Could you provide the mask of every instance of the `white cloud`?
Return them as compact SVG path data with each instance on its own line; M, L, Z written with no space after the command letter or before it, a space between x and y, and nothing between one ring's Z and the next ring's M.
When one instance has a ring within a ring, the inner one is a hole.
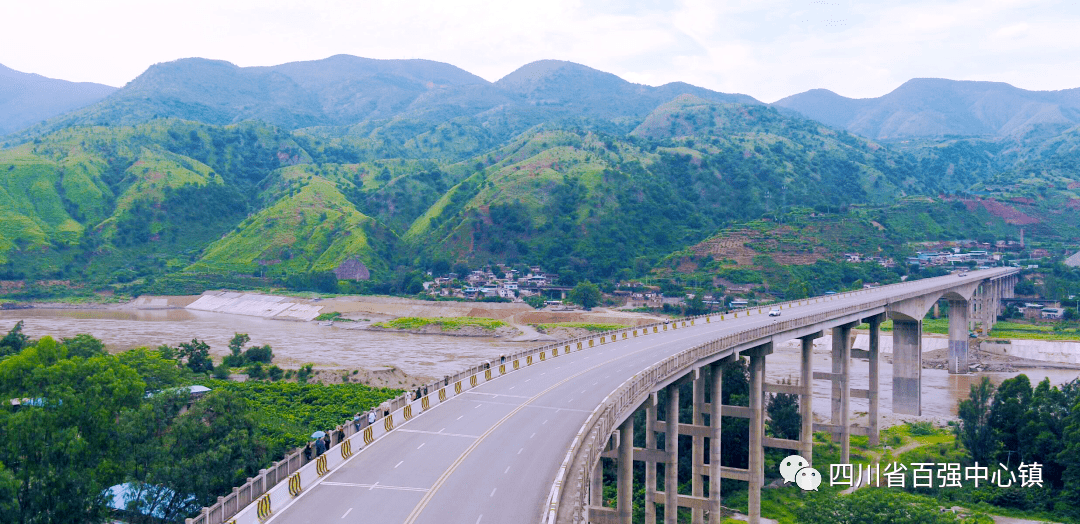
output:
M509 2L474 0L317 0L301 3L290 0L95 1L41 0L37 2L8 2L0 6L0 18L7 22L0 36L0 63L16 69L61 78L123 85L154 63L192 56L225 59L244 66L317 59L340 53L377 58L423 58L448 62L493 81L530 61L547 58L571 60L639 82L655 85L679 80L722 91L747 93L766 102L820 86L853 97L881 96L914 76L1005 81L1029 89L1060 89L1080 86L1080 40L1075 37L1080 11L1075 2L1039 0L920 0L901 2L758 0L609 1L561 0Z

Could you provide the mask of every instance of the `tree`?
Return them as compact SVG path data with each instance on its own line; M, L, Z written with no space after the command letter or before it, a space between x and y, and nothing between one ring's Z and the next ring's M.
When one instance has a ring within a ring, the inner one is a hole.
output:
M685 314L689 316L699 315L707 313L710 309L704 302L701 296L701 293L695 293L693 298L689 299L686 304L685 310Z
M61 343L68 349L68 357L79 356L85 358L89 358L96 355L106 354L105 346L103 342L88 334L78 334L73 338L65 338L61 339Z
M770 396L767 406L767 410L770 419L768 425L773 435L778 438L795 440L799 438L801 427L801 415L799 411L798 395L792 394L779 393Z
M246 351L245 350L244 357L247 362L256 362L268 364L272 362L273 356L272 347L268 344L261 346L253 346Z
M114 355L99 355L88 358L66 358L66 349L50 337L43 337L36 345L25 348L20 354L0 362L0 387L9 397L28 397L40 399L40 404L14 411L0 409L0 462L10 469L15 479L15 518L4 517L3 522L100 522L104 516L105 502L102 492L107 487L123 480L126 469L118 458L122 456L121 447L126 445L117 438L115 422L121 413L138 405L145 396L145 384L132 369L124 365Z
M250 338L247 334L235 333L228 345L231 353L222 360L222 365L230 367L236 367L243 366L246 362L245 356L241 353L244 345L250 341Z
M24 349L27 345L29 340L28 336L22 333L24 321L20 320L15 325L0 341L0 357L18 353Z
M536 294L538 295L531 295L525 299L525 302L532 307L536 309L542 309L545 305L545 301L543 296Z
M116 354L119 361L134 370L146 383L146 393L160 391L180 384L182 372L177 366L174 359L165 358L160 352L141 347Z
M177 354L180 359L186 359L186 364L194 373L201 373L213 370L213 364L209 354L209 346L204 342L193 338L190 343L180 343L177 349Z
M591 308L599 304L601 293L599 287L588 280L578 284L570 291L569 298L572 302L580 305L586 310L591 310Z
M1003 381L994 393L988 420L996 435L996 442L1002 452L1012 451L1021 452L1020 430L1025 424L1026 412L1030 409L1033 391L1028 376L1021 374L1013 378Z
M239 356L244 346L250 341L250 337L246 334L234 333L234 335L228 344L232 355Z
M1018 295L1022 295L1029 296L1034 295L1036 292L1035 286L1032 280L1028 279L1021 278L1014 288L1014 292Z
M129 468L131 477L142 484L136 504L145 509L156 508L171 517L165 521L176 521L198 508L212 504L218 495L243 482L246 477L253 476L268 458L265 445L257 440L255 418L247 402L232 392L216 390L209 393L184 414L180 414L180 408L189 402L186 393L180 392L156 395L148 402L122 419L123 440L131 446Z
M955 429L957 435L962 444L971 452L973 460L985 464L990 464L995 457L997 446L993 428L990 424L991 404L994 394L994 387L988 377L983 376L978 384L971 385L969 399L961 401L958 405L958 413L959 421Z

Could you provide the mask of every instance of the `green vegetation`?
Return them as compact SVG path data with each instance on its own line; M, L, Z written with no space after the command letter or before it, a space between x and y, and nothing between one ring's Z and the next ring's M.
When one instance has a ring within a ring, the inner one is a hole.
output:
M644 110L642 124L632 130L591 123L516 124L488 131L476 123L418 123L411 128L371 125L344 132L330 128L288 132L257 121L233 125L188 120L162 119L112 127L64 127L0 152L0 219L0 278L27 282L9 298L92 297L99 289L122 293L196 293L212 287L251 289L279 287L324 292L415 294L426 277L418 269L435 263L539 263L559 275L559 285L627 280L676 269L686 280L717 277L737 284L754 283L790 298L846 288L858 281L892 283L905 272L835 262L846 249L892 257L903 255L908 241L970 237L989 231L995 238L1015 238L1017 228L981 207L913 198L896 201L890 195L918 193L934 180L911 159L865 140L760 106L723 105L689 96ZM712 260L704 248L712 239L750 231L743 245L766 258L749 266L725 255ZM371 280L340 282L329 272L348 259L359 260L372 274ZM1058 234L1031 227L1028 238ZM67 280L73 285L40 284L47 280Z
M600 290L597 285L586 280L578 284L572 289L568 295L569 300L574 303L581 305L586 312L599 304L602 295Z
M18 409L5 401L0 411L0 505L0 522L104 522L107 512L100 492L116 483L131 482L146 484L138 505L159 507L167 521L178 521L211 503L277 459L288 449L304 443L312 431L330 428L346 421L353 413L371 408L401 392L352 384L325 386L305 384L248 382L235 383L210 379L177 360L176 349L165 346L157 350L140 348L112 355L94 338L84 334L57 342L49 337L29 342L15 329L3 340L21 345L19 351L0 357L0 399L35 399ZM199 400L192 399L185 385L202 384L212 389ZM166 490L194 497L160 498ZM199 353L198 340L188 344Z
M1066 327L1068 323L1044 324L1032 324L1002 321L995 324L990 333L991 338L1044 340L1075 341L1080 340L1080 327L1075 323L1070 323L1074 326L1070 329Z
M805 504L795 511L796 522L814 524L852 523L883 524L957 523L992 524L994 520L981 514L960 516L951 512L942 512L940 501L934 498L886 488L858 490L847 496L837 496L833 494L823 493L809 497Z
M435 317L431 318L409 317L402 317L391 321L374 323L372 327L406 330L416 330L428 325L438 325L442 331L455 331L467 327L477 327L492 331L508 325L505 321L484 318L468 317Z
M216 380L207 380L202 383L215 390L229 391L246 400L249 408L255 415L261 442L272 450L280 450L278 454L307 442L311 433L316 430L328 430L351 419L356 412L365 411L401 394L400 390L385 388L374 388L359 384L304 384L289 382L236 382Z
M545 333L557 328L582 329L594 332L604 332L623 328L628 326L620 324L594 323L575 322L562 322L558 323L553 323L533 324L539 331Z
M351 322L354 321L351 319L343 318L342 313L338 312L326 312L328 313L323 313L317 316L314 320L319 321Z
M994 388L986 377L971 386L970 399L961 401L958 409L960 421L955 429L959 441L968 452L961 462L968 466L973 461L985 464L1012 464L1013 454L1019 463L1040 463L1042 486L1015 487L1004 489L993 486L959 492L954 496L1016 510L1034 511L1054 519L1080 519L1080 509L1074 504L1080 494L1080 464L1078 460L1080 425L1080 378L1058 388L1045 379L1033 388L1025 375L1021 374Z

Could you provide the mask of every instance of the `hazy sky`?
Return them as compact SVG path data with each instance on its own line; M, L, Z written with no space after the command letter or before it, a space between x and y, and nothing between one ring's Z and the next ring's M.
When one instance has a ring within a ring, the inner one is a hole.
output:
M5 0L0 7L0 64L50 77L122 86L152 64L192 56L222 59L244 66L317 59L341 53L373 58L423 58L450 63L492 81L531 61L549 58L575 61L649 86L680 80L719 91L745 93L767 102L813 88L827 88L849 97L879 97L914 76L1003 81L1022 88L1043 90L1080 87L1080 2L1024 0L882 0L871 2L848 0L786 1L782 0L590 1L559 0L498 2L447 0L374 1L360 0L159 0L29 1Z

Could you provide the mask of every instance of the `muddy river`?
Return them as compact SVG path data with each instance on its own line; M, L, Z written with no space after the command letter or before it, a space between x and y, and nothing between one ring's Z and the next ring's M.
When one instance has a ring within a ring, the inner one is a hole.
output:
M174 345L197 338L210 345L212 354L219 358L229 353L228 342L235 333L247 333L255 345L269 344L273 347L275 364L287 368L295 368L305 363L314 363L316 367L348 369L394 366L411 375L440 377L504 353L528 347L527 343L515 343L493 338L460 337L402 334L351 329L308 322L272 320L255 317L176 309L162 310L92 310L33 309L0 311L0 330L5 333L20 320L24 321L23 332L35 339L47 335L58 339L86 332L104 341L110 351L114 352L141 346L156 347L161 344Z
M502 339L403 334L357 330L308 322L277 321L253 317L177 309L165 310L87 310L36 309L0 312L0 332L6 332L19 320L25 320L24 332L33 338L50 335L56 338L88 333L104 341L112 352L140 346L172 345L195 338L206 341L218 357L228 354L227 341L237 332L250 334L252 344L269 344L274 348L275 362L284 367L295 367L309 362L323 368L349 369L394 366L411 375L439 377L504 353L526 348L535 343L506 341ZM967 397L970 385L985 374L997 384L1017 373L985 373L950 376L945 370L923 369L923 415L941 419L955 417L957 401ZM778 346L767 360L767 381L775 382L790 377L795 384L799 375L799 348L794 342ZM891 415L891 365L883 361L881 365L881 410L884 425L890 425L898 418ZM1036 368L1022 368L1017 371L1027 374L1034 384L1048 376L1055 385L1077 378L1080 371ZM814 410L818 420L824 420L829 410L830 386L828 381L815 381ZM814 369L821 372L831 370L827 339L819 339L814 351ZM867 388L868 362L855 358L851 365L853 388ZM855 414L868 412L867 400L852 398L852 409ZM855 416L852 421L861 423L860 417Z

